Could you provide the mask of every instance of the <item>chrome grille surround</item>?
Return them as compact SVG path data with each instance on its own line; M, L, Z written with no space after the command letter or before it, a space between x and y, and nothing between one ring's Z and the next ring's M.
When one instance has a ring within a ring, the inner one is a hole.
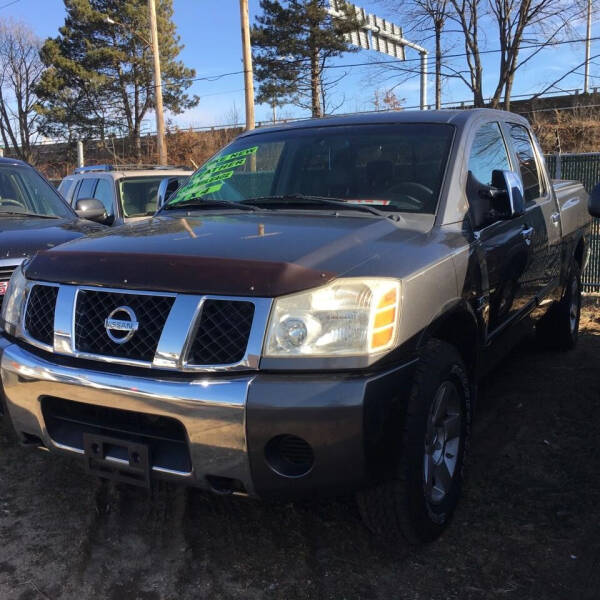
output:
M34 285L40 285L58 287L58 292L54 317L54 336L52 346L40 342L29 335L24 327L27 311L27 301L21 326L21 337L28 343L43 350L71 357L123 365L183 372L205 372L258 370L264 338L273 299L248 297L182 294L59 284L40 281L28 281L27 299ZM169 297L174 299L161 333L153 360L147 361L108 355L94 354L78 350L76 346L76 313L79 290L98 292L111 292L117 294L145 295ZM254 314L245 352L241 360L230 364L191 364L188 358L202 314L203 303L208 300L239 302L251 302L254 306Z
M0 259L0 283L8 283L14 271L26 258L10 258L8 259ZM4 297L3 293L0 297L0 309L1 311Z

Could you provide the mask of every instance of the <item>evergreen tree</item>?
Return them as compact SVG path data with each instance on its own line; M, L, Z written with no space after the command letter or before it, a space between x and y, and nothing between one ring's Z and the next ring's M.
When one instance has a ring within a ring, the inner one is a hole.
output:
M277 0L261 0L260 5L262 12L257 18L251 33L256 77L259 83L257 102L278 106L289 102L310 109L314 117L321 117L324 111L323 102L328 86L334 83L323 78L328 60L353 50L344 36L360 26L353 9L341 2L337 3L346 15L344 19L333 18L327 11L328 0L289 0L283 4Z
M48 38L41 49L41 58L47 67L36 90L39 98L38 109L42 116L41 131L47 135L74 138L99 137L103 140L107 135L125 133L135 140L138 158L141 150L140 139L142 121L155 102L147 0L64 0L67 14L64 25L56 38ZM198 104L199 98L185 94L195 74L194 70L186 67L177 57L182 47L172 19L173 13L172 0L157 0L157 21L162 77L164 107L177 114Z

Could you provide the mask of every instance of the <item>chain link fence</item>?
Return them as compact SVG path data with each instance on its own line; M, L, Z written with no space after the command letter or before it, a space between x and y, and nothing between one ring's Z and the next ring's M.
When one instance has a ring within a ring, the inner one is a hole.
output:
M551 177L556 179L577 180L582 182L589 194L594 187L600 183L600 153L588 153L586 154L555 154L546 156L546 162ZM583 275L583 288L585 292L600 292L600 219L594 219L592 224L591 247L591 253L588 266Z

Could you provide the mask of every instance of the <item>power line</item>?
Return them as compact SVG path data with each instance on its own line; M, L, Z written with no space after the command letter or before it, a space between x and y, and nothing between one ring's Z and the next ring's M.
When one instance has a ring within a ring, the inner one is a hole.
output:
M367 66L382 64L396 64L408 62L416 62L420 61L420 58L412 58L401 61L396 60L384 61L371 61L359 63L353 63L345 65L326 65L325 68L341 68ZM580 38L580 39L551 42L532 44L525 46L521 46L518 50L523 50L567 44L579 43L587 41L587 38ZM485 54L502 53L503 49L479 50L480 55ZM446 54L442 58L454 58L467 56L467 53L463 52L462 53ZM600 40L600 36L590 38L591 41Z
M3 9L15 4L21 1L19 0L12 0L12 1L0 6L0 9Z
M412 58L401 61L397 60L381 61L369 61L356 63L333 65L326 65L322 68L329 69L339 69L352 68L366 66L392 64L400 65L409 62L418 62L421 58ZM525 45L520 47L520 50L524 50L585 42L588 38L580 38L576 39L550 42L543 42ZM204 81L213 82L229 76L244 74L244 70L230 72L209 76L186 79L185 82L190 83L198 81ZM456 58L468 56L466 52L461 53L445 54L443 58ZM487 50L481 50L478 54L491 54L504 52L502 49L491 49ZM285 64L292 66L304 61L281 61ZM141 88L143 90L150 91L155 87L154 85ZM592 41L600 40L600 36L596 36L589 39Z

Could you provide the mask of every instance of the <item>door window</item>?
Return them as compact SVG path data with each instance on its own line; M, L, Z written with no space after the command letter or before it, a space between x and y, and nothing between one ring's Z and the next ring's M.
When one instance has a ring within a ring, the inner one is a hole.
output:
M535 200L545 194L541 180L536 157L531 140L529 132L525 127L515 124L509 124L509 130L511 139L518 159L524 190L525 201L530 202Z
M101 178L98 181L94 194L94 198L98 199L104 206L108 216L114 216L113 199L113 189L112 180Z
M482 125L476 133L471 150L469 159L468 168L476 179L483 185L492 186L492 174L494 170L510 170L510 165L506 148L498 122L491 122Z
M59 186L58 185L58 190L64 198L68 198L67 197L68 192L72 185L74 181L74 177L65 177L61 182Z
M81 184L77 193L77 200L86 198L90 198L94 197L94 191L96 184L98 180L95 178L87 178L82 180Z

